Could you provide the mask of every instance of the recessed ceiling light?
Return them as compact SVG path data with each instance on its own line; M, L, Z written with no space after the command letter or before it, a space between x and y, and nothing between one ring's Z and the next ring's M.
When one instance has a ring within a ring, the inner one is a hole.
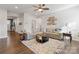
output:
M19 7L15 6L16 9Z

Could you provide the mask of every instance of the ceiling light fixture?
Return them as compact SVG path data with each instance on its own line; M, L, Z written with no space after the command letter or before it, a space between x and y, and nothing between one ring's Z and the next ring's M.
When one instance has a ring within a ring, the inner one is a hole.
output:
M19 7L15 6L16 9L19 9L17 8Z
M34 11L44 12L42 11L46 10L49 10L49 8L44 5L46 4L39 4L36 6L32 6L36 8Z
M38 9L39 12L40 10L40 12L44 10L42 9Z

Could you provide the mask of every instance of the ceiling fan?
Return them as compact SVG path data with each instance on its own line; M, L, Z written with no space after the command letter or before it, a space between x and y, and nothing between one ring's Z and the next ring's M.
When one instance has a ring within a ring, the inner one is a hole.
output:
M36 6L32 6L36 8L34 11L38 11L43 12L45 10L49 10L49 8L44 5L46 4L39 4Z

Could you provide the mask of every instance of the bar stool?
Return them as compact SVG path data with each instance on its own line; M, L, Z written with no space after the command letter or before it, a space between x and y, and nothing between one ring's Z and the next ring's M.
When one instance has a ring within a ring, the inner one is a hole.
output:
M64 43L64 52L66 50L70 51L71 48L72 36L70 33L63 33L63 37Z
M69 39L71 44L72 39L72 35L69 33L63 33L63 39L64 41L66 37L67 37L71 38Z

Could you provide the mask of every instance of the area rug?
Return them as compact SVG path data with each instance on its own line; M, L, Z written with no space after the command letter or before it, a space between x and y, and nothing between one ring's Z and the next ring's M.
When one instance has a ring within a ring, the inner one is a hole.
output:
M61 51L62 51L62 50L64 46L64 42L62 41L57 40L49 38L49 41L44 43L39 43L35 40L37 39L25 40L27 41L23 41L21 42L35 53L38 54L50 54L57 53Z

